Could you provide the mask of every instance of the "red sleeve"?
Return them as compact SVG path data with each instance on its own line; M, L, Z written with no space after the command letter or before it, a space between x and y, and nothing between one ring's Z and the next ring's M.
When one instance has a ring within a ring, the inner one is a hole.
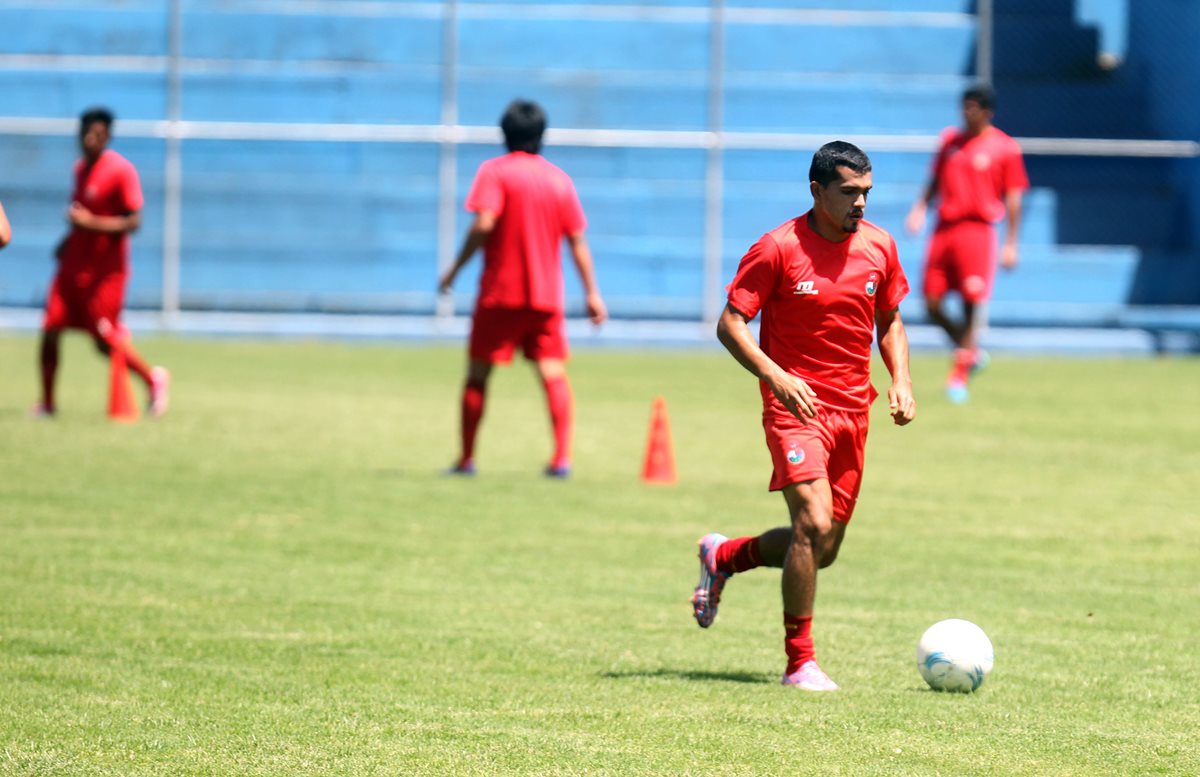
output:
M749 319L753 319L758 313L776 288L781 265L779 248L775 241L769 234L765 234L756 242L742 258L734 278L728 288L728 302Z
M492 165L485 162L478 170L465 202L465 209L470 212L477 213L488 211L498 216L504 211L504 192Z
M905 298L910 290L906 275L899 261L895 240L889 234L887 246L885 248L885 274L876 296L876 310L893 310L899 307L900 302Z
M581 233L586 229L587 223L580 200L572 181L567 176L561 200L561 217L564 234L573 235Z
M137 170L132 164L127 164L120 180L120 190L121 204L127 214L142 210L144 203L144 199Z
M1004 192L1016 191L1023 191L1029 189L1029 182L1023 159L1019 146L1013 141L1011 153L1006 158L1003 171L1004 179Z

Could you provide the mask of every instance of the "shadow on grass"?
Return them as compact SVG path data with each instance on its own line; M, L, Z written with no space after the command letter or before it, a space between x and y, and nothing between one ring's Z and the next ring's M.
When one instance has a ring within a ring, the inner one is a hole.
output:
M693 670L681 670L661 668L653 670L608 671L600 673L601 677L608 679L661 678L681 679L691 681L716 681L761 684L777 682L774 678L769 678L765 675L747 672L716 672Z

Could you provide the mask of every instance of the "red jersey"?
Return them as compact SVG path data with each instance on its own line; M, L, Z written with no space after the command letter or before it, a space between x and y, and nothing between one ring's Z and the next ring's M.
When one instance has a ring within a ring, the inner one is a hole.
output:
M762 311L760 342L763 352L784 370L803 379L813 388L819 402L839 410L866 411L876 395L869 378L876 310L895 310L910 288L898 258L895 241L886 231L864 220L857 231L841 242L834 243L820 236L809 225L810 212L780 226L760 238L745 255L728 290L728 302L750 319ZM765 384L760 382L765 410L791 415Z
M586 228L586 220L572 181L565 172L539 155L518 151L488 160L479 167L464 206L471 212L490 211L498 217L495 228L484 246L484 265L477 304L481 307L520 308L559 313L564 309L563 277L560 248L564 236L581 233Z
M72 201L80 203L98 216L123 216L142 209L143 195L135 166L115 151L106 148L94 164L89 165L82 159L76 162L74 170L75 182ZM131 238L128 233L113 235L75 228L71 231L65 244L59 273L86 280L114 273L128 273Z
M971 220L997 223L1005 217L1004 197L1010 191L1027 189L1029 184L1020 148L1016 141L993 125L977 136L970 138L962 129L948 128L941 134L941 146L934 160L932 173L940 198L938 216L941 223Z

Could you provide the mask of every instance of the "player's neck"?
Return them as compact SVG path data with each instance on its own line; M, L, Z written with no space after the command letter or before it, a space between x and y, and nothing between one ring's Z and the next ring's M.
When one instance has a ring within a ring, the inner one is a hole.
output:
M993 125L989 123L985 123L977 128L965 127L964 132L968 138L972 138L979 137L986 133L991 129Z
M851 234L842 229L841 225L829 223L818 216L815 207L804 217L809 228L819 236L830 242L837 243L841 243L851 237Z

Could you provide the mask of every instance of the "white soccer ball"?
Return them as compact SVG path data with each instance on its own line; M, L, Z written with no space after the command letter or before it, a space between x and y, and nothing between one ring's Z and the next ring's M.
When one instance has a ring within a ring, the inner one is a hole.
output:
M947 619L934 624L925 631L918 644L916 654L918 668L925 681L935 690L968 693L979 688L993 667L994 655L992 644L983 630L973 623L960 619Z

